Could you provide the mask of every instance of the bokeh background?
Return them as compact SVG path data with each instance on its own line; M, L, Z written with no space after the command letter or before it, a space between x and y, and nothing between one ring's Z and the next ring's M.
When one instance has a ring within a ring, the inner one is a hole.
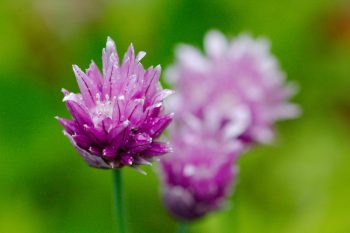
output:
M91 59L101 64L101 51L109 34L116 41L119 51L123 53L131 41L137 50L143 50L149 53L143 61L145 65L160 64L164 67L173 62L175 45L182 41L202 47L202 38L207 30L216 28L233 37L241 32L249 32L255 36L266 36L271 40L273 53L277 56L289 79L299 83L300 90L294 101L303 107L303 116L299 119L278 124L278 137L274 145L256 147L240 159L240 173L235 192L227 209L210 215L191 226L191 232L196 233L346 233L350 231L350 2L334 0L298 0L290 1L268 0L218 0L212 1L190 0L116 0L112 1L78 0L17 0L0 0L0 228L0 232L43 233L112 232L114 223L111 190L111 172L88 168L62 133L62 129L53 117L57 115L69 117L62 100L61 87L77 92L77 87L71 67L74 63L86 69ZM128 228L135 233L157 233L172 232L176 224L163 208L159 195L158 179L152 168L146 168L148 175L144 176L130 169L124 170Z

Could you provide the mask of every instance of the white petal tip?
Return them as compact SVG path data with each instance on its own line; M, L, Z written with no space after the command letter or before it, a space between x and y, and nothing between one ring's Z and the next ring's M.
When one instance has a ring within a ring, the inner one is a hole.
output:
M139 62L145 57L146 53L147 52L141 51L137 54L136 59L136 61Z
M147 175L147 173L143 170L137 166L135 165L131 165L133 166L129 166L134 169L138 172L143 175Z

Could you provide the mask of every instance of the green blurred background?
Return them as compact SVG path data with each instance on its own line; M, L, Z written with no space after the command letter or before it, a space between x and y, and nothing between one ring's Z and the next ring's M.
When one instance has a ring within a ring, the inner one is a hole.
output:
M164 68L173 61L175 45L182 41L202 47L202 37L208 29L217 28L232 37L243 31L256 36L263 35L271 39L273 52L278 58L289 79L298 82L301 90L294 101L303 107L303 116L299 119L278 124L279 133L275 145L256 147L240 159L240 172L235 193L230 200L230 207L218 213L210 215L191 226L191 232L226 233L350 233L350 2L333 0L298 0L290 1L268 0L220 0L212 1L190 0L136 0L132 1L56 0L42 0L22 1L1 0L0 7L0 232L43 233L112 232L115 221L112 214L111 172L88 168L62 134L62 129L55 119L55 115L69 117L62 101L61 86L76 92L77 88L71 67L74 63L86 69L91 59L101 65L101 51L109 34L116 42L120 52L124 52L130 42L134 43L136 49L149 52L143 62L147 66L160 63ZM127 214L130 233L157 233L172 232L176 224L163 208L159 196L158 178L151 168L146 168L148 175L143 176L130 169L124 169Z

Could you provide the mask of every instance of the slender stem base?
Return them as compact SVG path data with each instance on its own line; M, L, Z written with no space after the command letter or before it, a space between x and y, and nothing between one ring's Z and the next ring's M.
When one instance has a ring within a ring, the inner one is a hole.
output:
M189 232L188 227L188 223L184 222L178 222L177 231L175 232L180 233L187 233Z
M119 169L114 169L112 170L113 174L113 181L115 209L116 210L117 224L118 233L126 233L125 223L124 214L123 198L122 193L122 177L121 170Z

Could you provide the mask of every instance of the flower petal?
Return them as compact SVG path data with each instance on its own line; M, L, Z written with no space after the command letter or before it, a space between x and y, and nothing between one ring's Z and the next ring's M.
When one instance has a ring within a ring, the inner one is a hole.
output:
M66 105L69 111L80 127L83 128L84 125L93 125L89 113L88 113L77 103L73 101L68 100L67 102L66 100Z
M82 71L81 70L78 66L74 65L73 66L73 70L75 74L81 93L85 103L88 108L92 107L95 105L95 101L96 95L98 92L97 85Z

